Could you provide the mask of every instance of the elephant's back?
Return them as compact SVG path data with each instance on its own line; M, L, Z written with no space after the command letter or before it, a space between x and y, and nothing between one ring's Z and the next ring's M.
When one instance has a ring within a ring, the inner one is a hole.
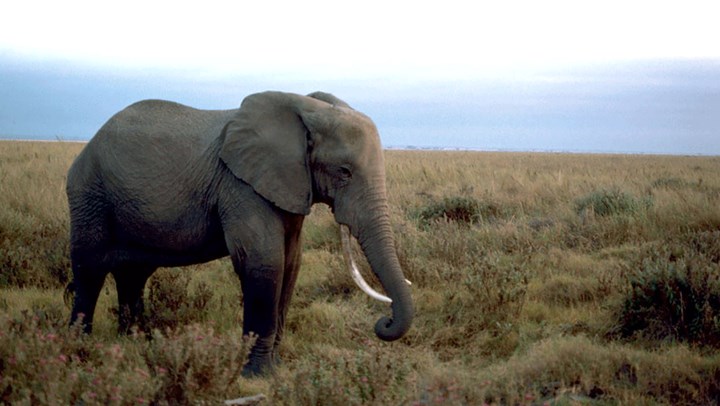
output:
M90 141L74 163L67 178L69 182L74 178L95 178L102 177L104 181L120 186L125 183L132 184L167 182L177 181L178 175L184 173L190 164L199 160L217 137L235 112L234 110L199 110L177 103L159 100L145 100L133 104L116 114L107 121ZM88 176L91 173L100 176Z
M158 100L143 100L127 107L109 119L92 139L107 143L123 143L136 142L153 144L158 143L171 148L171 144L180 147L185 147L194 149L207 145L219 135L224 126L237 110L201 110L170 101Z

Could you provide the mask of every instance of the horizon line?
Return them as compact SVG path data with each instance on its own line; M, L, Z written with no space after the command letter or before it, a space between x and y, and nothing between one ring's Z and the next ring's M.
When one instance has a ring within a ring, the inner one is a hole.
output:
M693 157L720 157L720 154L686 153L656 152L595 150L559 149L543 149L531 148L525 149L519 148L515 149L511 148L486 148L435 146L392 145L382 146L385 151L398 151L441 152L468 152L491 153L516 153L549 154L588 155L627 155L650 156ZM92 138L65 137L30 138L19 136L14 136L0 135L0 142L32 142L47 143L51 142L66 143L88 143Z

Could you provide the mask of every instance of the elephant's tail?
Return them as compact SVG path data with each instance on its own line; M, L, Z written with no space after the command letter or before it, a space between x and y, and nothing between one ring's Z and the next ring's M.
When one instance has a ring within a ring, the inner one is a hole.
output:
M66 306L71 306L74 299L75 292L76 288L74 282L75 281L70 281L66 286L64 290L63 296L63 300Z

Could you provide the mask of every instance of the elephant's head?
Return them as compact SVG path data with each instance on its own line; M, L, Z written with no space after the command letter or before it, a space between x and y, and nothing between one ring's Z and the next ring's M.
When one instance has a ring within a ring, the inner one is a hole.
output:
M252 186L256 192L285 211L304 215L309 214L311 205L316 202L327 203L332 209L337 222L348 227L353 236L358 240L372 268L392 302L392 318L383 317L376 324L375 331L379 338L389 341L402 337L410 327L414 313L409 288L405 280L396 254L390 221L385 182L384 160L378 132L370 118L352 109L344 102L326 93L319 92L306 96L276 92L266 92L246 97L236 116L226 127L225 138L220 157L236 176Z

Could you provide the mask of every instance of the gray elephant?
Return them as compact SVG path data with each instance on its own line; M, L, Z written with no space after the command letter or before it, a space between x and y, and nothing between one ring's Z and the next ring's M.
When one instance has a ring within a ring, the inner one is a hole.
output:
M301 259L301 227L314 202L330 205L337 222L356 238L391 302L392 316L379 319L374 328L378 338L389 341L401 338L409 330L414 314L411 296L395 251L386 194L383 155L377 130L371 119L330 94L319 92L306 96L277 92L266 92L245 97L239 109L220 111L199 110L171 102L151 100L135 103L112 117L84 148L68 172L67 187L71 224L71 253L74 295L71 323L81 322L90 333L97 299L107 273L112 273L117 285L120 331L125 332L142 319L144 283L157 268L201 263L229 255L242 286L244 307L243 332L258 335L243 373L250 375L261 373L274 365Z

